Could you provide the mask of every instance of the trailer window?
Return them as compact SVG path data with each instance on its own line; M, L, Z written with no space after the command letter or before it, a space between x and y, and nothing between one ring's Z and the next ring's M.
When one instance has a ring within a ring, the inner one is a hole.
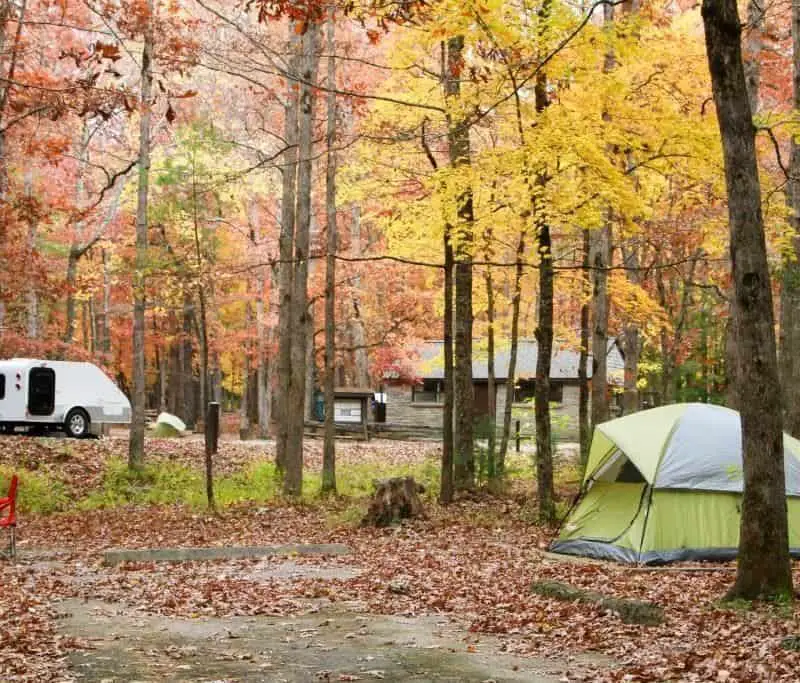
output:
M28 390L28 409L31 415L36 415L43 416L52 414L55 406L55 373L53 369L49 368L32 368L29 373Z
M1 373L0 374L0 400L4 399L5 397L5 388L6 382L5 375Z

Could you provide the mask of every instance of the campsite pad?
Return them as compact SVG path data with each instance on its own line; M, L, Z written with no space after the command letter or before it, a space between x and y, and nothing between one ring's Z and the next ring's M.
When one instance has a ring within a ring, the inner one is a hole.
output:
M300 615L187 619L148 614L134 606L97 600L69 599L59 604L58 628L62 635L76 638L85 648L69 654L70 671L78 680L94 683L120 681L251 681L288 682L361 680L458 682L519 681L546 683L562 680L566 672L582 668L578 659L571 662L517 657L501 653L499 639L471 634L443 616L393 616L368 614L360 603L306 600ZM302 567L292 562L270 568L269 576L295 575L307 572L317 578L341 579L359 572L355 567ZM595 658L581 660L588 664L603 664Z
M61 632L89 643L93 649L74 652L69 657L71 672L81 681L261 681L288 682L356 680L417 681L525 681L542 683L560 680L566 668L563 663L499 654L497 640L470 635L443 618L379 616L360 613L345 605L310 608L310 613L296 617L244 617L183 619L146 615L131 607L98 601L68 600L62 604Z

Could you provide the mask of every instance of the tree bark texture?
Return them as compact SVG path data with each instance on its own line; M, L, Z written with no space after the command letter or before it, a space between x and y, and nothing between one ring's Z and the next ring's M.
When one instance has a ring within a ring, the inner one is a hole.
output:
M607 392L608 383L607 372L609 298L608 293L608 269L610 262L611 226L609 222L593 235L591 254L593 319L592 332L591 420L593 428L609 419L609 404Z
M325 416L321 489L323 493L336 493L334 401L335 359L336 352L335 337L336 326L335 311L335 288L337 236L336 187L336 155L334 149L336 129L336 96L334 90L336 81L335 46L335 10L331 7L328 11L329 15L327 25L327 78L329 89L327 96L327 126L326 135L327 155L326 178L326 226L327 230L325 288L325 353L324 394Z
M555 521L552 432L550 406L550 375L552 359L554 329L554 275L552 255L552 238L548 221L533 195L532 200L532 213L537 229L538 250L540 255L539 274L538 320L535 334L537 342L537 361L534 404L536 432L536 459L538 502L540 519L546 523ZM536 78L534 91L536 114L542 114L548 105L547 78L545 70L540 70ZM544 38L551 7L551 0L544 0L539 13L541 24L540 39ZM537 177L537 186L544 188L549 180L543 170Z
M792 230L792 257L784 259L781 277L780 326L780 350L779 367L781 380L785 423L783 428L796 438L800 436L800 145L792 135L791 148L790 175L787 188L787 198L791 214L790 219ZM800 109L800 0L792 1L793 76L793 103L795 111Z
M451 229L450 225L445 225L444 234L444 303L443 326L444 383L443 422L443 435L440 488L439 502L444 505L452 503L455 488L454 477L454 430L453 409L454 405L453 322L453 267L454 257L452 244L450 238Z
M454 295L455 301L454 334L455 389L454 396L455 434L454 453L454 481L456 489L471 489L475 482L474 427L474 402L472 372L472 285L473 199L471 188L465 187L458 198L457 212L459 220L452 234L455 256ZM456 36L447 40L447 62L445 84L445 96L452 103L457 103L460 98L461 81L460 76L463 65L464 36ZM469 128L465 120L460 116L455 120L448 115L448 141L450 162L453 167L470 166L470 151Z
M291 408L289 404L292 373L291 351L292 347L293 293L294 272L293 253L295 236L298 154L298 87L296 82L290 79L287 85L284 128L286 147L283 157L282 181L281 224L279 239L279 251L280 263L278 276L279 304L277 376L278 374L278 399L275 405L277 424L276 447L276 466L279 472L286 471L287 447L289 437ZM300 43L295 22L289 22L289 49L292 53L288 69L290 75L298 74L300 66Z
M590 247L591 239L589 230L583 229L583 260L582 287L583 301L580 312L580 344L578 374L579 386L579 438L581 469L585 468L588 458L591 439L589 408L590 393L589 388L588 369L590 334L590 311L589 298L591 294L591 278L589 269Z
M537 353L537 361L535 389L536 457L538 501L540 518L547 523L553 522L555 518L552 441L550 406L550 377L553 343L553 318L554 278L551 237L549 226L545 221L538 226L538 237L540 257L539 280L538 324L536 329Z
M26 248L26 254L28 265L28 280L26 284L26 301L27 335L29 339L37 339L39 330L39 301L36 282L36 272L33 264L36 251L36 241L38 229L38 223L35 212L31 210L28 219L28 228ZM34 201L33 188L33 174L32 169L28 168L25 173L24 188L26 199L32 206Z
M728 595L748 599L792 595L792 577L789 557L782 432L782 416L778 376L771 290L766 251L755 143L755 130L749 103L741 50L741 25L735 0L704 0L702 7L707 52L717 116L722 138L730 224L730 245L734 287L733 307L741 386L746 387L749 399L740 405L744 475L739 553L736 581Z
M291 348L290 352L291 366L290 390L287 403L289 428L285 456L284 493L291 496L299 496L302 492L303 452L303 435L306 401L307 358L309 339L309 310L307 293L311 220L312 166L314 122L314 86L317 69L317 42L318 26L311 22L302 38L302 61L299 105L298 110L298 154L297 199L294 253L294 269L292 293Z
M132 412L129 446L129 468L141 469L144 458L144 446L146 391L145 362L145 292L148 234L148 210L151 134L152 92L154 48L154 0L147 0L148 17L145 29L141 66L140 115L137 204L136 219L136 242L135 271L133 275L133 295L134 299L132 376L133 381Z
M519 237L515 259L514 288L512 302L512 318L510 336L509 364L505 386L506 395L500 448L498 452L497 465L498 477L502 478L505 474L505 462L510 436L512 413L514 400L516 376L516 368L518 349L519 326L523 269L523 257L525 249L526 234L523 230Z
M487 375L488 411L489 415L487 441L487 477L490 482L497 480L496 451L496 435L497 417L495 351L495 329L494 284L491 266L487 266L484 274L487 302ZM485 256L487 261L491 261L492 253L488 245L491 238L487 235L487 247Z

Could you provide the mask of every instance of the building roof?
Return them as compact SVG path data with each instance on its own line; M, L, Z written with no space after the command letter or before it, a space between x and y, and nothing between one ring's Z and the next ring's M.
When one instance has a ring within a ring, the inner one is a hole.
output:
M417 377L428 379L439 379L444 377L443 341L426 341L416 347L418 359L412 363L414 372ZM551 379L578 380L579 352L571 349L554 344L550 375ZM516 368L517 379L535 379L538 353L538 346L535 340L519 340L518 345ZM615 338L608 340L608 352L607 359L609 383L615 384L622 383L624 371L624 361ZM488 378L488 355L485 349L473 349L473 379L481 380ZM505 380L508 376L510 349L507 345L495 350L495 375L498 380ZM592 377L592 362L590 353L587 375Z

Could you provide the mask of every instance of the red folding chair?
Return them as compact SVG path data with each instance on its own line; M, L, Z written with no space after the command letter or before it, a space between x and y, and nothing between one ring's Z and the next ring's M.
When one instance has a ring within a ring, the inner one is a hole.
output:
M0 514L5 515L0 518L0 528L4 527L8 529L10 533L10 545L5 553L12 561L16 556L16 541L15 537L16 523L16 495L18 483L18 479L17 475L13 475L11 479L8 495L4 498L0 498Z

